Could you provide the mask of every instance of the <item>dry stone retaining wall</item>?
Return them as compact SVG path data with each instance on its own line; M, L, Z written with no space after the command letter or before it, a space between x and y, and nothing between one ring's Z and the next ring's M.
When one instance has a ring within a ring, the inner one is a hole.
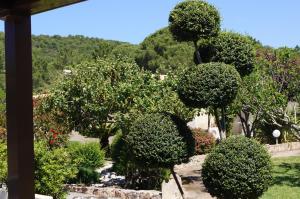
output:
M266 145L266 147L270 153L282 152L287 151L296 150L300 150L300 142L289 142L291 143L286 143L275 145Z
M138 190L133 190L114 188L103 188L91 187L72 185L67 185L67 187L66 187L68 191L73 192L88 194L94 195L100 197L104 197L111 198L109 197L124 199L162 199L161 192L152 190L150 191L142 190L136 191Z

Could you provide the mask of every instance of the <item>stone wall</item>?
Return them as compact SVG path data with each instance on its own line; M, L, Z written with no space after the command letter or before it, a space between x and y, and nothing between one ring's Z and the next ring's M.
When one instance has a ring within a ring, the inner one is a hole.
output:
M291 143L286 143L275 145L266 145L266 147L270 153L281 152L295 150L300 150L300 142L289 142Z
M67 185L67 190L71 192L75 192L80 193L89 194L101 197L108 197L124 199L162 199L161 192L152 190L148 191L146 190L142 190L136 191L138 190L133 190L114 188L103 188L91 187L72 185Z

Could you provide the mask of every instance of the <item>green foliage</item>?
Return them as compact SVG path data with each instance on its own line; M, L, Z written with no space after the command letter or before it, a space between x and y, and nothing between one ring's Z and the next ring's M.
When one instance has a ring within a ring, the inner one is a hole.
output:
M247 137L256 136L260 130L260 127L271 120L273 115L279 110L283 110L287 105L287 98L282 94L278 92L276 88L276 84L271 77L265 74L261 71L256 70L251 74L243 78L237 97L230 107L231 111L238 115L241 121L243 129ZM271 137L271 131L268 136L267 131L263 130L263 132L258 136L261 138ZM269 129L272 131L273 129Z
M98 59L99 60L88 62L84 62L72 68L72 73L66 76L63 81L56 85L44 104L42 105L45 111L54 112L56 118L60 119L63 124L71 130L74 128L82 134L92 136L103 138L107 141L108 136L115 131L115 122L119 114L126 113L132 105L136 92L138 91L139 85L143 85L144 80L140 70L136 64L119 59L104 59L106 60ZM109 143L105 143L101 146L105 147Z
M131 164L133 168L133 163L131 163L131 159L129 155L128 147L126 145L123 134L120 132L116 134L113 141L111 145L111 157L114 162L113 166L113 170L120 175L127 175L130 169Z
M202 168L202 174L203 182L210 194L219 198L230 199L257 199L263 192L267 190L272 181L271 171L272 167L270 157L266 149L256 141L240 136L236 137L231 137L227 139L215 148L206 158Z
M114 134L118 129L127 130L132 120L138 114L147 112L164 111L180 116L184 118L188 118L191 111L184 106L179 99L177 94L175 85L177 80L171 77L163 81L157 79L149 73L143 71L135 64L127 60L121 59L99 59L95 61L83 63L72 68L72 74L66 76L63 81L56 85L51 93L41 105L44 112L51 112L55 120L70 130L75 129L84 135L93 136L101 138L101 146L105 148L108 144L108 136Z
M277 91L287 96L289 101L300 101L300 54L297 50L289 48L284 47L284 48L275 49L269 48L259 48L257 54L257 59L262 71L271 76L277 85Z
M144 166L137 165L134 161L131 152L124 138L123 134L119 132L114 139L113 144L112 142L111 148L112 158L114 162L113 169L117 174L125 176L126 182L125 187L130 189L151 190L155 189L160 190L161 184L164 180L168 180L171 172L167 169L159 168L148 168Z
M169 18L169 28L176 40L181 41L197 41L202 38L203 39L209 38L217 35L220 29L220 18L219 13L215 7L202 0L187 0L189 1L184 1L176 5L176 6L171 12Z
M72 143L69 143L67 148L73 161L78 169L78 172L76 177L70 180L71 183L81 183L88 184L95 183L99 181L99 175L95 170L100 167L104 164L105 153L104 151L100 149L100 147L99 143L94 142L88 143L71 142Z
M55 82L61 79L63 69L69 68L67 66L78 64L84 61L89 61L98 58L110 56L120 50L114 49L121 45L132 46L132 48L137 48L137 46L122 42L106 40L81 36L70 36L64 37L56 35L52 36L42 35L37 36L32 36L32 41L33 81L34 92L38 92L46 90ZM3 72L4 68L4 34L0 32L0 70ZM4 78L5 73L1 73L0 76L1 81L0 88L5 89Z
M199 155L209 153L214 147L216 143L214 136L212 134L205 132L204 132L200 129L193 129L193 136L195 140L195 154Z
M129 148L133 156L136 163L145 167L156 167L169 168L179 163L187 161L190 156L194 154L194 141L191 133L187 127L185 122L181 121L177 118L168 114L161 114L158 113L154 114L146 114L137 118L130 129L129 133L125 138Z
M38 142L40 143L35 143L35 191L40 194L53 196L54 199L63 199L67 193L64 189L64 184L68 182L68 180L76 176L77 170L75 166L72 161L70 156L66 149L62 148L58 148L53 150L49 150L44 143Z
M140 53L137 55L136 60L137 63L140 67L160 74L175 73L184 69L194 64L192 57L193 57L194 48L191 43L183 42L178 42L174 40L167 26L166 27L145 38L143 42L140 45Z
M76 183L83 183L88 185L93 184L99 182L99 177L100 177L99 173L94 170L94 169L86 167L80 167L78 173L76 177L76 179L72 179L71 182Z
M235 98L237 94L240 83L240 76L233 66L222 63L208 63L199 65L189 68L182 76L178 84L178 91L180 99L188 106L198 108L215 107L213 108L225 107L231 103Z
M204 61L220 62L228 64L235 66L235 67L241 76L249 75L252 71L254 66L255 55L253 42L246 36L237 33L231 32L222 32L215 38L211 39L211 42L203 43L199 50L201 54L205 57Z
M0 186L2 183L6 183L7 179L7 147L5 142L1 142L1 139L0 142Z
M76 160L78 167L89 168L94 169L94 170L102 166L103 166L104 162L105 155L104 151L101 150L100 147L99 143L96 142L86 143L83 144L78 142L73 142L68 145L68 150L73 160Z

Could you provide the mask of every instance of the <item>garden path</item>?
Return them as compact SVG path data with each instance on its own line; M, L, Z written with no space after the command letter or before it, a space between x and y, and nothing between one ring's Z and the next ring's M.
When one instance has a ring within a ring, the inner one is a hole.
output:
M201 170L205 157L205 155L200 155L192 157L190 162L186 164L177 165L175 168L176 173L181 176L182 180L183 187L185 194L185 199L213 199L210 195L206 190L202 182L201 175ZM276 152L271 154L273 158L274 157L283 157L296 156L300 156L300 150L291 150L293 151Z

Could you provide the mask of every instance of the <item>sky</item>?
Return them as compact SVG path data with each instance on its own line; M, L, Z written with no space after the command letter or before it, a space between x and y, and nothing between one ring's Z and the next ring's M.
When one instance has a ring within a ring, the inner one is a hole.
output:
M90 0L81 3L36 15L32 16L32 33L35 35L45 34L50 35L60 35L64 36L71 35L81 35L106 39L123 41L135 44L142 42L144 38L158 30L168 25L168 17L170 12L180 0ZM293 47L300 44L300 0L207 0L219 9L222 19L222 29L224 29L250 35L262 42L265 45L276 47L286 46ZM0 22L0 31L3 31L4 22Z

